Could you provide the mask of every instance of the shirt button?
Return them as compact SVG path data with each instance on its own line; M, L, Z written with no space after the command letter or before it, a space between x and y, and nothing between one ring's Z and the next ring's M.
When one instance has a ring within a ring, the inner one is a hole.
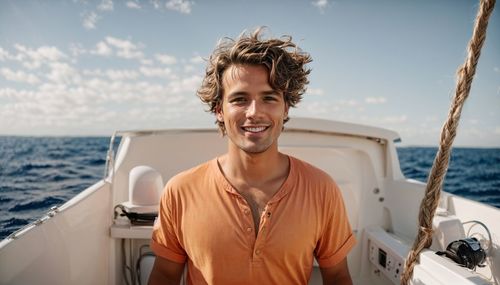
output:
M246 230L248 231L246 232L251 232L252 230L251 226L250 228L249 226Z
M248 209L244 209L244 212L243 210L244 214L248 215L250 211Z
M261 251L257 249L255 252L255 254L259 255L261 252Z

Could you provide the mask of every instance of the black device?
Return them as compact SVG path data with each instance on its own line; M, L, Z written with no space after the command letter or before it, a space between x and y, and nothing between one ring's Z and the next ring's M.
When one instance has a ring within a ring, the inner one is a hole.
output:
M449 244L444 252L435 252L439 255L444 255L457 263L470 269L475 269L476 266L482 267L484 262L486 258L486 254L484 250L481 246L479 242L476 238L472 237L473 238L467 238L454 241Z
M114 218L116 219L118 216L125 216L130 220L131 224L136 225L153 225L155 220L158 215L158 213L157 212L151 213L142 213L128 212L123 205L120 204L115 206L114 211L115 209L115 214ZM121 213L117 213L117 209L121 209Z

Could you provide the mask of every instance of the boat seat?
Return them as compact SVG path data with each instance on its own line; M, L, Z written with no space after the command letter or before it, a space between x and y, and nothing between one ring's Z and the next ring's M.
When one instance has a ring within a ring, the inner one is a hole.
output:
M346 148L340 148L336 149L332 148L302 147L281 147L280 151L301 159L321 169L330 175L336 182L339 187L343 197L346 209L351 226L355 233L361 226L359 222L360 218L358 209L362 206L362 193L368 189L373 189L377 184L371 162L366 154L358 150Z

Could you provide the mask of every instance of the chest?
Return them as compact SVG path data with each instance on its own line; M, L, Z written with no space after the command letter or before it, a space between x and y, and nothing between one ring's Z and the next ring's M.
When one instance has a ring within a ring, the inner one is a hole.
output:
M308 209L297 199L284 198L275 203L266 204L260 221L258 234L255 233L251 208L248 202L240 195L232 195L229 200L224 199L216 201L204 201L205 207L203 213L196 213L199 207L187 208L181 220L182 228L182 246L186 251L192 267L200 271L201 275L210 277L214 284L228 282L232 284L247 284L249 280L256 280L257 276L267 276L272 277L278 272L284 272L287 277L290 272L303 272L299 275L307 279L314 257L314 252L321 230L318 212L313 209ZM288 282L283 284L292 284Z
M237 190L237 191L246 202L251 212L255 230L256 234L259 230L261 221L264 215L266 215L266 207L268 207L268 204L279 190L284 181L284 176L283 178L278 179L257 187L253 187L246 184L242 183L233 182L233 184Z
M321 232L321 217L313 205L305 206L302 200L292 196L289 196L272 203L265 203L265 200L258 199L254 200L256 209L260 212L258 224L255 223L254 212L251 203L242 195L232 195L213 201L204 201L203 206L195 205L187 208L181 220L183 236L183 245L189 257L194 263L210 261L213 265L226 266L236 266L239 262L242 267L249 262L257 264L266 260L278 263L284 262L289 259L305 264L312 263L314 249Z
M284 197L278 201L268 203L263 199L247 199L242 195L223 193L228 196L209 199L202 197L196 202L186 206L184 215L180 217L184 242L187 248L194 244L196 249L202 249L215 254L219 252L245 252L250 255L257 247L270 246L275 252L284 252L294 250L312 252L315 246L321 230L321 218L318 209L312 204L305 205L303 199L290 195ZM258 224L254 221L258 214Z
M240 196L241 195L245 201L247 205L243 205L243 207L248 207L250 211L252 218L255 235L259 232L261 221L263 218L264 220L266 216L268 211L268 203L272 198L276 191L266 192L261 189L251 188L247 188L240 192Z

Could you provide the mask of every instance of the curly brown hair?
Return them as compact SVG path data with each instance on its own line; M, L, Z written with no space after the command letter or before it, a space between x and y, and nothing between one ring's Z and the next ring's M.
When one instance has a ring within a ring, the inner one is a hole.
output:
M264 28L259 28L250 34L242 33L236 41L230 38L225 38L221 40L208 60L205 76L201 85L197 93L201 100L209 106L209 111L215 114L221 107L223 99L223 88L222 80L224 71L234 64L242 64L263 65L269 70L269 83L272 88L277 91L283 92L284 99L288 106L293 107L299 102L306 90L306 86L309 82L307 78L311 70L305 66L312 61L309 54L301 51L296 44L292 42L292 36L283 36L279 39L275 38L267 39L261 39L261 33ZM224 135L225 129L224 122L215 121ZM287 117L284 122L288 121Z

